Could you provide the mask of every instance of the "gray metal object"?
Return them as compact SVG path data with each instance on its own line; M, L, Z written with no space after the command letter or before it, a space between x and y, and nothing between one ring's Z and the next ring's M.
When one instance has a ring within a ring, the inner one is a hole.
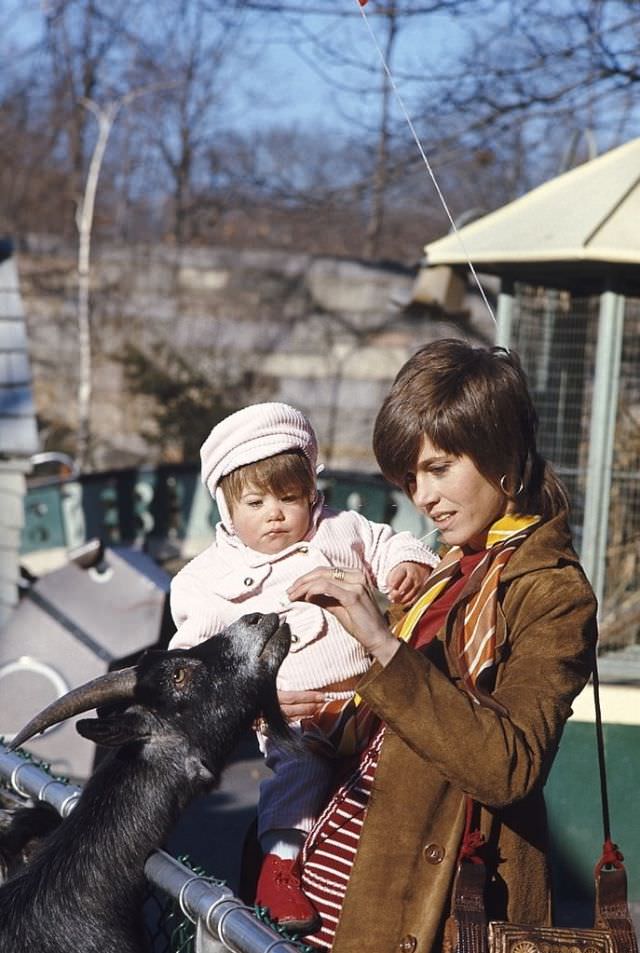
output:
M601 605L603 600L605 577L605 566L615 426L619 388L620 366L624 321L624 297L608 290L601 295L594 383L593 389L586 492L581 555L582 564Z
M72 688L104 673L140 651L158 644L166 614L169 578L150 558L141 553L107 549L101 561L83 566L76 561L43 576L31 585L0 634L0 735L9 739L38 711ZM31 740L26 746L34 755L50 763L56 772L77 779L85 779L93 768L95 746L75 732L74 721L70 720Z
M503 280L500 292L498 296L496 315L496 326L495 345L509 349L511 345L512 337L512 330L514 306L514 296L512 284Z
M225 953L227 947L220 941L214 938L204 926L202 921L198 921L196 928L195 944L194 947L195 953Z
M152 853L145 864L145 873L149 881L176 899L184 916L196 923L196 953L222 953L227 950L236 953L298 953L297 947L286 941L267 925L257 920L250 909L225 886L219 886L197 875L166 852L159 850ZM81 794L80 788L55 779L36 765L0 744L0 776L17 793L24 797L49 803L64 817L72 811Z
M81 788L53 778L40 768L17 753L8 751L4 745L0 745L0 777L4 778L11 788L18 794L25 798L37 801L45 801L56 809L62 817L66 817L73 809L81 794Z
M155 851L149 858L145 866L145 873L148 879L165 892L177 898L182 911L193 923L200 921L200 952L216 951L216 947L209 944L209 939L219 937L224 949L244 953L297 953L297 948L277 935L273 930L256 919L251 910L238 899L229 888L217 885L202 877L197 876L188 868L163 851Z

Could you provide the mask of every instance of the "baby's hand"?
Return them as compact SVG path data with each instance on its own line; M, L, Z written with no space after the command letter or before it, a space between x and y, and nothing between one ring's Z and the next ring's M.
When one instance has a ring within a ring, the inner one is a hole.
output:
M431 572L431 567L422 564L411 562L404 562L395 566L388 575L387 584L389 588L388 598L393 603L403 605L409 605L418 595Z

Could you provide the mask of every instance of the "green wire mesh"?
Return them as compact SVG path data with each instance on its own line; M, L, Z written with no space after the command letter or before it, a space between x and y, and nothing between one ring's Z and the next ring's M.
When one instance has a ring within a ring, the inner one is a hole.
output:
M182 912L176 899L151 886L145 906L145 916L151 953L194 953L196 927ZM257 918L302 953L318 953L317 949L297 940L270 918L266 909L255 905L252 911ZM190 863L188 856L180 856L178 860L199 876L216 886L226 886L225 882L209 876L203 869Z
M176 899L160 890L150 884L144 907L143 913L150 953L195 953L195 942L196 928L192 921L185 917ZM276 933L302 953L317 953L317 947L312 947L293 937L282 927L270 918L266 908L254 906L253 911L256 918L267 925ZM68 778L54 774L49 764L38 759L22 748L17 748L15 753L42 770L55 780L65 784L71 783ZM188 856L180 856L178 860L199 876L216 886L226 886L225 882L212 877L202 869L190 863ZM0 786L8 790L12 790L9 785L0 778ZM5 743L4 738L0 735L0 742Z
M12 753L18 755L24 760L30 762L36 767L42 770L49 775L52 779L60 782L64 784L70 784L71 782L69 778L65 776L54 774L49 763L42 761L35 757L28 751L20 747L13 750ZM8 743L2 735L0 735L0 743L6 746ZM2 786L7 788L10 786L2 779L0 779Z

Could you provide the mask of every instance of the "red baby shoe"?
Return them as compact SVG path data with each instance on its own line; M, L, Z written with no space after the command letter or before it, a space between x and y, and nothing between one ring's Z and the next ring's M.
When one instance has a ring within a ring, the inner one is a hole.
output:
M274 854L270 853L265 855L258 880L256 894L256 905L267 908L271 918L291 933L304 935L315 931L319 925L319 917L314 907L302 891L296 859L284 859Z

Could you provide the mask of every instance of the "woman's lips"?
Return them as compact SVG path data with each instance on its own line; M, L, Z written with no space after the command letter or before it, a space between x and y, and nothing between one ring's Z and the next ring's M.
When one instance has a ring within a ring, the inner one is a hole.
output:
M455 514L450 511L439 514L431 514L431 518L439 530L443 531L449 528Z

